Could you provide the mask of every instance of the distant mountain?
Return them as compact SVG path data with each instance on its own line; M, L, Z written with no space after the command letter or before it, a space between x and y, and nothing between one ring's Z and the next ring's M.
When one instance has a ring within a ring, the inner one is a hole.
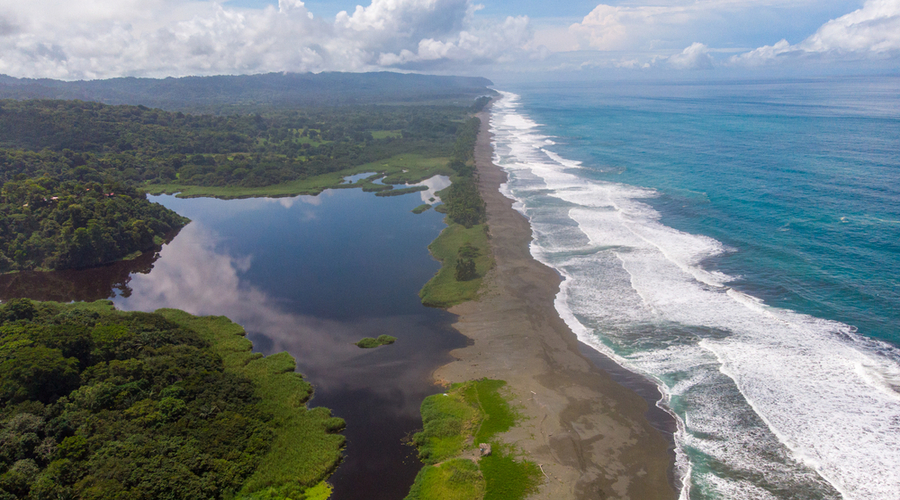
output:
M275 73L252 75L191 77L158 79L129 77L100 80L66 82L49 79L22 79L0 75L0 99L74 99L112 104L140 105L176 111L195 111L223 113L245 111L250 107L270 108L287 106L298 107L373 104L420 104L424 103L469 105L477 97L491 92L487 87L493 83L486 78L420 75L385 72L371 73Z

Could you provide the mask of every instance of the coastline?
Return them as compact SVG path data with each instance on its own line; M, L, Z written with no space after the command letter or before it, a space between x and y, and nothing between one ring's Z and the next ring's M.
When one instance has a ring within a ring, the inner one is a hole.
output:
M521 449L531 460L540 465L546 479L532 498L607 498L658 499L678 497L668 478L672 460L667 439L646 419L647 404L639 395L620 385L583 355L578 341L552 305L561 280L556 272L532 258L530 253L531 229L527 220L512 208L512 201L501 194L498 187L507 180L505 172L494 164L488 111L477 114L482 122L475 150L479 189L487 207L489 234L496 264L486 277L480 299L449 308L459 318L453 326L474 343L450 353L456 360L433 372L437 382L460 382L484 377L505 380L515 397L513 403L523 415L523 423L500 437Z

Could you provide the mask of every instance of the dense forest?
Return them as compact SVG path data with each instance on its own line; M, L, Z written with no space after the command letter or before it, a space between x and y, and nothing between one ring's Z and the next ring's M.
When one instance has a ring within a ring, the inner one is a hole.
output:
M184 226L188 220L158 204L149 202L143 193L121 183L101 184L94 182L60 181L58 177L40 177L6 181L0 191L0 272L37 269L61 269L90 267L119 260L139 252L150 251L162 244L165 236Z
M467 108L414 106L396 107L350 107L277 111L266 115L257 114L224 116L194 115L136 106L114 106L78 101L7 101L0 101L0 181L7 181L21 173L29 177L56 176L62 180L178 183L186 185L259 187L340 170L404 153L416 153L426 156L449 156L459 123L465 119Z
M448 215L452 221L468 228L486 221L485 204L478 191L476 183L476 173L474 163L474 148L481 123L479 118L473 117L466 121L464 125L459 128L450 161L450 166L456 173L453 183L446 194Z
M293 372L293 360L278 369L266 368L282 361L281 355L265 358L252 354L240 328L223 318L197 318L174 310L169 317L156 313L117 312L106 303L78 305L11 300L0 308L0 499L26 498L139 499L180 498L302 498L301 490L318 484L337 463L343 437L330 434L343 428L343 422L322 409L307 411L303 404L311 393L311 387ZM305 456L277 449L292 437L303 440L313 454ZM189 328L190 321L209 327L205 331ZM279 465L259 471L260 465L275 461ZM281 470L289 471L285 479L272 475Z

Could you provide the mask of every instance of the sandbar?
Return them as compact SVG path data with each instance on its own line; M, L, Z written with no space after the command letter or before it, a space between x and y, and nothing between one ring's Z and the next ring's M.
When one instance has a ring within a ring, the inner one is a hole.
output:
M482 123L475 151L479 188L486 203L490 240L496 264L486 276L480 299L452 307L450 311L459 317L453 326L472 341L470 346L450 352L456 360L434 371L434 377L440 383L460 382L484 377L505 380L524 419L500 439L515 445L529 459L539 464L546 478L532 499L596 499L600 498L645 500L678 498L668 476L672 464L669 441L646 420L647 403L632 390L624 388L582 354L578 339L559 316L553 304L561 281L557 272L533 259L528 248L533 235L528 221L512 207L512 201L501 194L498 187L507 180L505 172L493 163L488 111L479 114Z

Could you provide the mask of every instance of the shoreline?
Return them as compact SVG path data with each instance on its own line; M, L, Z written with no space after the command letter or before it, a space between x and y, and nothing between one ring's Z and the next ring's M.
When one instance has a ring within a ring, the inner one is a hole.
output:
M673 499L678 496L670 481L673 462L668 439L653 426L647 418L648 404L636 393L624 387L582 353L583 347L552 306L561 281L556 272L532 258L529 248L532 234L528 221L512 208L512 201L501 194L498 186L507 180L505 172L494 164L488 111L477 114L482 122L475 149L479 189L487 207L489 235L496 264L486 277L480 298L448 309L458 317L453 327L473 341L469 346L451 351L454 361L437 369L433 375L437 382L460 382L484 377L505 380L523 417L522 423L500 438L518 447L531 460L540 465L546 478L532 498L608 498Z

